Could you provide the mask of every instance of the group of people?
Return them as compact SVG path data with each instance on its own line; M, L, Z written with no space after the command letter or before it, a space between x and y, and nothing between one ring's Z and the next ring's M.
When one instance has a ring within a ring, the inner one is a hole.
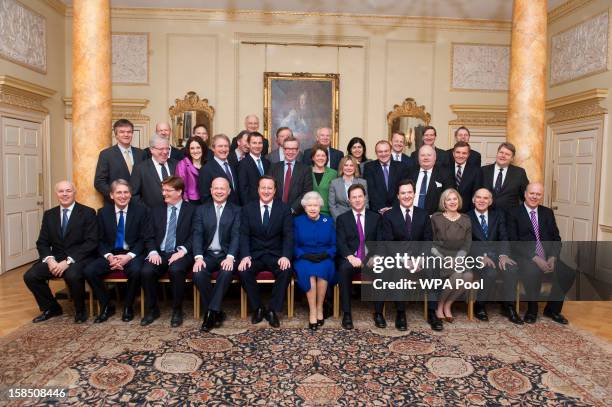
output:
M39 323L63 312L48 286L49 278L65 278L75 305L75 323L86 322L84 281L88 282L101 306L94 323L102 323L117 312L103 281L109 273L124 273L128 279L122 316L123 322L134 319L133 302L140 287L144 290L145 313L140 323L147 326L160 316L157 297L158 279L167 274L172 286L172 328L182 325L186 279L190 277L199 290L204 313L203 332L223 325L222 300L236 275L247 293L253 324L266 319L272 327L280 326L278 315L285 300L285 291L294 273L299 287L306 293L309 309L309 328L314 331L325 323L324 306L332 285L340 284L343 329L353 329L351 298L352 278L363 270L370 257L366 241L432 242L431 255L458 257L479 250L474 242L503 242L496 251L482 251L486 268L458 273L453 267L434 271L445 279L470 281L478 277L486 282L477 295L475 317L487 322L486 304L498 275L503 279L503 312L513 324L536 323L542 274L554 273L553 289L543 314L564 325L568 321L561 313L563 295L573 283L573 273L558 260L558 248L545 242L561 241L552 210L542 206L543 185L529 182L524 169L511 164L516 150L510 142L499 145L495 163L481 167L481 155L469 147L470 131L463 126L455 132L456 143L448 152L435 146L436 130L431 125L424 129L423 145L410 156L404 154L405 135L395 132L390 141L380 139L375 146L376 159L367 159L365 141L357 136L349 141L346 155L331 146L331 128L318 128L315 146L302 152L290 128L281 126L275 134L276 149L268 153L268 142L259 131L259 119L253 115L245 117L245 129L232 140L222 133L210 138L205 125L196 124L183 149L170 144L171 126L159 122L146 150L131 146L134 125L122 118L112 126L117 144L100 152L94 183L106 202L98 211L75 202L75 185L61 180L54 188L60 205L45 212L37 247L41 257L23 277L43 312L33 320ZM433 330L443 330L443 321L453 322L452 305L463 291L449 288L429 299L427 320ZM256 278L262 270L273 274L274 282L269 302L264 307ZM520 277L530 300L524 318L516 312L512 299ZM408 329L404 302L396 301L395 327L401 331ZM382 300L374 304L374 324L380 328L386 327ZM514 254L504 241L528 241L528 248Z

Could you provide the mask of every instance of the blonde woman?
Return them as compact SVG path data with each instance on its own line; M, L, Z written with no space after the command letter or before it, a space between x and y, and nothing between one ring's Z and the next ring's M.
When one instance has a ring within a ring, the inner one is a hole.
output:
M350 205L348 199L348 190L351 185L358 184L363 185L367 191L367 183L364 178L360 178L361 173L359 165L356 159L351 156L345 156L340 161L338 169L338 178L333 179L330 185L329 190L328 202L329 206L329 211L335 220L342 214L350 210ZM366 208L368 206L366 198Z

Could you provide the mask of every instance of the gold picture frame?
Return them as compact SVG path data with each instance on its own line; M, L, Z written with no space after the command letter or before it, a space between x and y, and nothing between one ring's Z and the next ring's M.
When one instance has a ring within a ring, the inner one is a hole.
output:
M275 146L273 137L279 127L289 127L300 142L300 149L304 150L314 145L317 127L330 127L332 131L331 147L337 148L339 136L339 74L291 73L264 72L264 135L269 141L271 146Z

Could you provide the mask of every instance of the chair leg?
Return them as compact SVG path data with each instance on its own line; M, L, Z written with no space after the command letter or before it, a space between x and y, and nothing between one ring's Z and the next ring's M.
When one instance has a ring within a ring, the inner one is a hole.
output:
M474 301L473 292L471 289L468 293L467 304L468 314L468 318L469 320L473 320L474 316Z
M246 319L247 317L247 296L246 292L243 287L240 288L241 292L240 294L241 302L241 311L240 315L241 319Z
M200 319L200 309L199 292L195 284L193 284L193 307L194 317L197 321L198 320Z
M427 293L424 293L424 300L423 302L424 306L423 310L424 314L424 319L427 320L428 316L428 298Z
M520 282L517 282L516 287L515 310L517 314L520 312Z
M339 292L339 288L338 284L336 284L333 289L333 318L338 319L340 314L339 307L340 307L339 300L339 296L340 296Z
M141 318L144 318L145 311L144 296L144 290L141 286L140 299L140 308Z

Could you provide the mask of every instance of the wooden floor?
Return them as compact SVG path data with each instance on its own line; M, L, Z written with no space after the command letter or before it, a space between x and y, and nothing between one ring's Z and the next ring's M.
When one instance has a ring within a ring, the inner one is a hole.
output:
M24 266L8 272L0 276L0 336L4 336L31 321L31 319L40 313L36 302L23 281L23 275L29 266ZM610 315L612 315L612 302L568 302L564 305L563 314L570 320L570 324L574 325L612 342L612 324ZM54 290L61 289L65 284L61 281L52 281L50 287Z

